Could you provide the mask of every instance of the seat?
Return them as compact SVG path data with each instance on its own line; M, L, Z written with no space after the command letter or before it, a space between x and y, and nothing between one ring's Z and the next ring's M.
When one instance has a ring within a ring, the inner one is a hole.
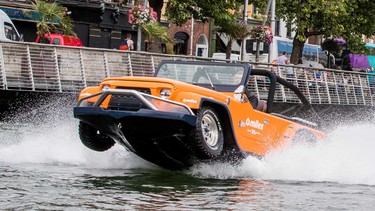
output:
M257 96L252 92L248 89L247 89L245 93L248 98L250 103L254 109L264 112L268 111L267 110L267 102L264 100L259 100Z

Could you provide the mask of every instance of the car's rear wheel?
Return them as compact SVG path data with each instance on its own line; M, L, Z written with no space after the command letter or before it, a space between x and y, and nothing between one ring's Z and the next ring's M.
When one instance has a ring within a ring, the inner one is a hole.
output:
M107 150L114 146L115 142L113 139L105 135L101 134L100 135L100 131L89 125L81 121L79 123L79 136L81 140L82 143L88 148L95 151L99 151L102 152Z
M196 129L195 129L193 138L194 140L194 148L196 149L198 157L205 159L211 158L215 158L219 156L223 150L224 140L224 136L220 120L215 110L211 107L207 106L198 111Z

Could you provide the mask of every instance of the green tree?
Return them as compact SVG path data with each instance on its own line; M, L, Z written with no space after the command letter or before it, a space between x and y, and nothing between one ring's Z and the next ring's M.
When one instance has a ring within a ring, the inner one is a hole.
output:
M236 22L234 22L230 23L222 24L221 27L218 28L218 33L224 34L228 36L229 38L226 50L226 59L230 59L230 57L232 49L232 43L237 41L238 40L239 40L241 44L244 39L245 38L250 35L250 30L248 26L244 25L242 25Z
M364 52L364 44L362 41L362 35L370 36L375 34L375 16L370 14L375 14L375 5L372 0L276 0L276 15L286 21L287 23L295 26L293 30L295 30L296 34L293 41L293 49L291 57L291 62L297 64L298 60L302 57L302 52L305 41L311 36L316 35L322 35L325 37L343 37L347 42L351 50L355 52ZM265 9L267 1L261 0L254 0L254 4Z
M128 17L128 22L134 26L139 26L146 39L148 44L147 51L152 51L151 49L158 46L160 43L155 44L155 41L162 41L167 43L174 43L174 39L168 36L168 28L160 24L157 20L157 12L151 8L142 6L144 5L139 4L130 9Z
M162 25L158 22L154 21L150 21L141 25L141 29L143 33L145 36L145 38L148 42L148 46L147 51L152 52L153 50L156 46L152 46L156 44L154 44L155 38L159 39L162 41L167 43L168 44L172 44L176 41L173 38L168 35L168 28Z
M178 25L181 25L187 22L190 18L194 17L194 19L204 21L213 20L215 24L218 28L218 33L223 33L229 36L229 41L227 47L226 56L229 60L231 51L231 46L232 42L239 39L242 41L242 38L248 34L248 30L246 26L242 26L237 23L238 14L229 12L231 11L235 11L243 4L243 0L204 0L206 1L198 0L170 0L167 5L168 10L167 10L165 15L168 17L168 20Z
M66 35L70 35L77 36L73 30L73 22L71 18L67 14L67 9L60 5L55 2L51 3L48 3L42 0L36 0L34 4L34 1L32 7L37 13L37 16L33 13L26 13L30 16L34 16L32 17L37 20L36 27L37 25L37 35L44 39L44 34L49 33L61 33Z
M186 23L187 20L194 16L194 19L198 19L204 21L210 19L214 19L217 26L221 26L225 24L232 23L237 19L237 15L234 13L230 13L229 10L237 10L239 6L243 5L243 0L188 0L170 0L167 5L168 9L166 12L166 16L168 17L168 20L173 22L179 25Z

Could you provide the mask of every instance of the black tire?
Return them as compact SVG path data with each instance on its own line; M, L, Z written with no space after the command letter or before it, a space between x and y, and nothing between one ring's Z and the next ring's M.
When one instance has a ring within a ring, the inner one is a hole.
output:
M81 121L79 123L79 136L81 140L82 143L88 148L92 150L102 152L107 150L114 146L115 142L113 139L105 135L100 134L98 130L91 126Z
M317 139L316 135L312 132L308 130L304 129L299 129L293 137L292 141L292 145L300 145L313 146L316 144L317 140Z
M215 158L221 155L223 149L224 141L224 137L223 130L221 125L220 120L214 109L210 107L204 107L198 111L197 118L196 128L193 132L193 139L194 139L193 143L198 157L204 159Z

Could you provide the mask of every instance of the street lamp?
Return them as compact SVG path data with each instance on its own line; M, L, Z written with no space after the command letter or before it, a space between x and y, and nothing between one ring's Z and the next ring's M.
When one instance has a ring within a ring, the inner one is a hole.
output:
M137 34L138 32L137 41L137 51L141 51L142 34L141 30L141 26L138 25L138 30ZM144 0L143 6L145 7L143 8L146 8L148 3L148 0Z
M245 0L244 5L244 10L243 19L245 26L247 26L248 12L248 0ZM242 50L241 59L244 60L245 60L246 44L246 38L245 36L242 42Z

